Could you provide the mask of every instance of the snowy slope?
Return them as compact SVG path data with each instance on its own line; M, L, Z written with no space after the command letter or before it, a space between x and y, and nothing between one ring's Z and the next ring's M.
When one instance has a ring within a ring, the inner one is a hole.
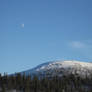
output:
M87 76L91 76L92 71L91 73L92 69L92 63L83 62L77 61L54 61L56 62L51 62L42 64L33 69L27 71L21 72L24 73L27 75L29 74L33 74L41 76L46 76L44 75L49 76L57 76L55 75L59 76L66 75L70 74L70 73L79 75L83 77Z

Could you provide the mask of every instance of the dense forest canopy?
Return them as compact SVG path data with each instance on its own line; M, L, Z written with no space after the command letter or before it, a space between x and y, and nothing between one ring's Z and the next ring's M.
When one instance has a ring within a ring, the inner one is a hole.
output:
M19 74L9 76L5 74L6 75L2 76L1 75L0 73L0 92L92 92L92 77L88 78L89 77L83 78L82 78L77 75L77 76L72 74L65 76L60 77L56 76L52 77L38 77L34 75L35 76L30 76L30 75L28 76L22 75L18 73Z

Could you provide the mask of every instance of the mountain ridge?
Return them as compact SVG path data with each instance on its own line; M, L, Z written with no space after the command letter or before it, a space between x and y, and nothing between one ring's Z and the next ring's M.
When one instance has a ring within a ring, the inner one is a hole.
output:
M91 73L92 69L92 63L88 62L78 61L74 60L70 61L72 60L68 60L66 61L54 61L41 64L36 67L32 69L30 69L26 71L20 72L21 74L30 75L45 76L59 76L71 74L76 74L83 77L89 76L88 77L92 75L92 71Z

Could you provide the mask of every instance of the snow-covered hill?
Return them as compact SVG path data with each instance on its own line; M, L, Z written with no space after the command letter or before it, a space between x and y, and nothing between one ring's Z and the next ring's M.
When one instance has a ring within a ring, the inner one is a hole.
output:
M50 76L48 77L55 76L59 76L71 74L71 73L74 74L78 75L83 77L90 76L92 75L92 63L85 62L75 61L56 61L54 62L50 62L42 64L33 69L32 69L22 72L22 74L25 73L27 75L31 74L32 76L34 74L40 76Z

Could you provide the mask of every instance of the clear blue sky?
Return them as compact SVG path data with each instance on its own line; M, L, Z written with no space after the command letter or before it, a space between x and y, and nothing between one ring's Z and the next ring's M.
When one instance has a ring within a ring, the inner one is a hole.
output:
M56 60L77 60L91 62L92 60L92 0L0 0L0 72L3 73L3 72L12 73L21 71L35 67L35 66L45 62Z

